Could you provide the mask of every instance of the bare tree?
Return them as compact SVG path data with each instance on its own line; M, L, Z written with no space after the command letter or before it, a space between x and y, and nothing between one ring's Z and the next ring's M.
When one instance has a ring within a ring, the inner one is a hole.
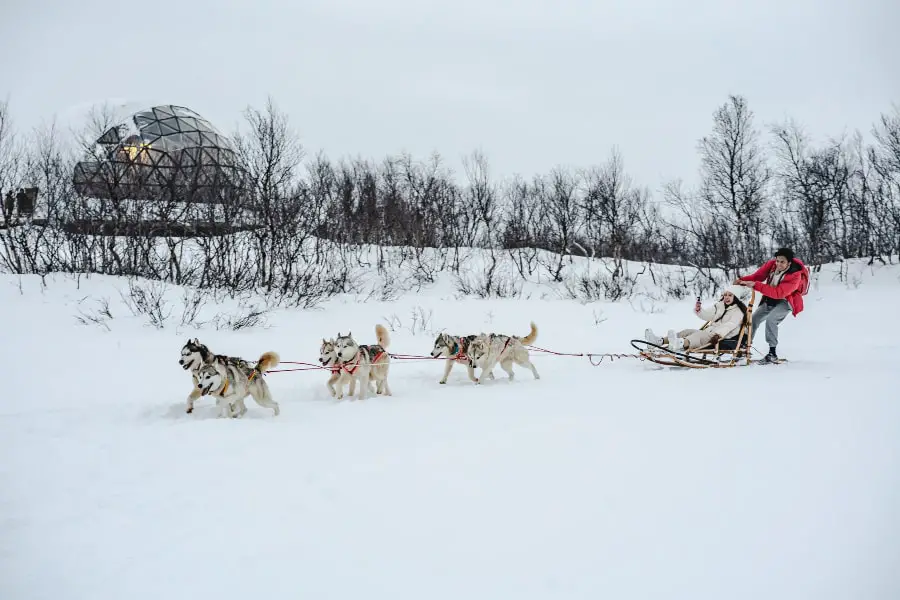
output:
M753 123L753 114L742 96L731 95L726 103L719 107L714 113L712 134L701 139L699 145L701 160L701 184L699 198L703 211L709 211L716 217L715 221L728 223L734 249L734 259L742 266L754 263L763 257L762 242L763 229L762 224L771 174L759 140L759 134Z
M596 256L611 257L617 260L631 257L636 234L643 218L647 218L648 193L644 190L635 188L630 177L626 174L622 157L617 149L613 149L612 153L606 164L586 170L583 177L584 192L580 202L585 228L585 240Z
M560 168L553 169L546 180L536 180L535 186L539 192L542 229L541 237L546 249L552 253L552 257L544 262L544 266L554 282L562 281L564 265L567 259L571 262L571 256L581 223L580 200L578 196L579 181L574 175Z
M15 209L15 195L21 183L24 167L22 157L24 149L14 130L13 123L9 108L9 99L0 102L0 230L13 224Z
M245 117L250 130L247 137L237 134L234 139L242 167L246 170L246 183L253 212L262 226L253 230L258 256L258 262L254 270L258 277L258 284L269 292L276 286L278 243L284 238L280 235L282 228L283 204L298 183L297 169L303 158L302 146L289 125L288 117L278 109L271 97L263 111L250 107L245 110Z
M531 185L526 181L517 177L505 188L504 201L507 217L503 220L502 247L509 250L511 257L520 277L526 279L533 274L537 267L536 263L538 252L538 218L541 210L537 187Z
M890 113L882 114L872 133L876 143L869 149L869 156L872 166L878 177L874 194L876 218L884 238L880 251L890 253L900 250L900 105L895 105Z

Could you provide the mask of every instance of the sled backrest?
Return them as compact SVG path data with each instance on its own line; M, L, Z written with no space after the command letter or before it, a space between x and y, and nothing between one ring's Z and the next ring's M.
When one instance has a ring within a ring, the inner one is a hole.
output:
M746 358L746 363L750 365L750 360L751 350L749 341L752 340L752 312L755 301L756 291L751 289L750 298L746 305L747 307L747 314L737 336L735 348L732 350L721 350L720 345L721 341L716 343L714 347L701 348L695 351L701 354L711 354L717 357L723 352L732 354L732 358L729 364L735 364L740 357ZM706 322L701 329L705 329L712 322ZM744 340L748 340L746 347L744 347Z

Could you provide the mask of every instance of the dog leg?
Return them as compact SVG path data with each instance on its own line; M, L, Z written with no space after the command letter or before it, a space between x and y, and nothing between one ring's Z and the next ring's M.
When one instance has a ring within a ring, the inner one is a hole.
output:
M445 366L444 377L438 382L441 384L446 384L449 375L454 365L455 360L451 359L447 359Z
M250 393L254 400L259 406L272 409L275 417L280 414L280 408L277 402L272 398L271 393L267 385L264 381L260 380L258 385L251 384ZM243 411L246 412L246 407Z
M501 367L508 375L509 380L512 381L514 378L514 372L512 366L513 361L510 357L500 363Z
M332 373L328 380L327 379L326 385L330 393L333 398L337 396L337 392L334 385L340 378L340 372L335 372L337 373Z
M382 381L382 385L383 387L382 391L383 395L388 396L392 396L392 393L389 386L388 381L386 376Z
M490 373L493 379L492 371L496 363L494 360L487 359L482 368L481 373L481 377L472 379L477 384L481 384L482 380L487 378L486 374ZM474 368L470 367L470 371L471 371L474 378Z
M219 411L218 418L230 418L232 415L231 405L228 401L220 397L216 399L216 404Z
M343 373L340 374L340 379L337 384L338 391L335 399L342 400L344 396L344 386L346 382L345 377ZM350 376L349 387L349 396L352 397L355 392L355 380Z
M369 368L361 365L358 370L359 386L359 393L357 397L360 400L364 400L368 399L370 388L369 389L370 382L369 380L370 372Z
M242 400L239 400L234 403L229 405L230 415L231 413L231 418L238 418L242 416L246 412L246 408L244 405ZM243 411L240 410L243 408Z
M540 376L534 365L528 357L517 357L516 363L522 366L530 369L535 379L540 379Z
M479 378L475 377L475 367L470 363L466 363L469 379L478 385L479 381L480 383ZM482 374L484 371L482 369Z
M390 366L389 364L385 364L383 371L382 386L383 394L387 396L391 396L392 394L388 382L388 378Z
M186 411L187 414L192 414L194 407L194 403L201 395L200 389L199 389L196 384L187 398Z

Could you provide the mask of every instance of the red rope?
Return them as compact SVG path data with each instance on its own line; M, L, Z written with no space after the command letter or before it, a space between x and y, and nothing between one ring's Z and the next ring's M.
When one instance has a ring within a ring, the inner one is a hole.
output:
M616 359L627 358L637 358L642 361L646 358L638 354L602 353L576 353L560 352L534 346L528 346L531 350L542 353L557 356L582 357L587 357L590 362L593 366L598 366L602 363L604 359L608 358L612 361ZM296 368L271 370L267 373L289 372L315 370L332 370L332 367L327 367L313 363L298 361L281 361L281 364L301 365ZM446 357L436 357L425 355L399 354L388 353L392 359L403 361L423 361L446 360Z

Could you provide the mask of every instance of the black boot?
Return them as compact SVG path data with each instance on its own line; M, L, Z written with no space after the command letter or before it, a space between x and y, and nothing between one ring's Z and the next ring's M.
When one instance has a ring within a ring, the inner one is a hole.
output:
M770 346L768 354L762 359L762 363L773 363L778 362L778 359L775 346Z

